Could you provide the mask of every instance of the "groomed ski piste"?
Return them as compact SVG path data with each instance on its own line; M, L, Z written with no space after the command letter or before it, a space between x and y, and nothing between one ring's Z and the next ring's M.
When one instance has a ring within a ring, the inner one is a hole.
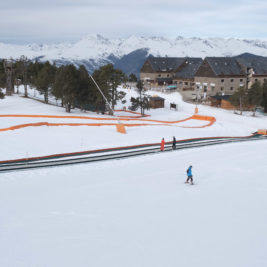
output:
M42 266L170 266L241 266L267 266L266 246L267 238L266 226L267 222L267 177L266 158L267 140L263 137L251 142L236 142L186 149L179 149L133 157L48 168L42 168L0 173L0 266ZM52 118L4 116L0 117L0 129L8 128L16 125L38 123L48 123L35 127L31 126L1 132L1 161L94 150L159 143L163 137L169 143L174 135L178 141L198 138L206 140L228 137L233 138L251 136L259 129L267 127L267 117L258 114L254 119L249 112L241 116L225 110L199 105L199 115L213 117L217 120L213 124L206 127L207 121L190 119L180 123L162 123L148 122L153 125L126 127L127 134L118 133L115 125L90 126L86 125L73 127L68 125L49 127L49 123L59 124L84 123L84 119L68 118ZM95 117L97 123L103 123L102 118L110 118L110 116L75 110L70 114L66 114L63 108L14 95L1 100L0 115L79 116ZM166 108L148 111L145 120L169 121L181 121L193 115L195 106L184 102L178 93L168 94L149 92L164 97ZM186 170L189 165L193 165L194 186L184 184L186 177ZM168 109L170 103L178 103L178 111ZM127 100L136 93L131 90L121 89L127 92ZM129 102L124 105L119 103L115 109L120 110L129 106ZM118 117L124 116L126 112L116 112ZM30 96L35 93L30 89Z

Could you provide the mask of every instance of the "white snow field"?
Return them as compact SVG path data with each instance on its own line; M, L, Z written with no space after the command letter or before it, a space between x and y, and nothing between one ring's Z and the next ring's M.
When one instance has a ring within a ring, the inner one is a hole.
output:
M168 152L126 159L61 167L38 169L6 173L0 173L0 266L7 267L148 267L252 267L267 267L267 261L267 166L266 162L267 140L220 145ZM159 142L163 136L169 142L175 134L177 140L191 137L248 135L267 126L267 117L259 114L254 118L248 113L244 116L236 115L232 112L206 106L199 106L200 114L216 117L216 121L212 126L204 128L181 128L179 123L172 126L161 125L155 126L127 127L127 134L119 134L114 126L88 127L90 126L29 127L11 131L0 132L0 160L11 159L118 146ZM102 118L109 116L75 110L69 115L60 107L42 104L38 101L15 95L0 101L0 115L13 114L59 115L86 116ZM190 117L194 111L194 105L183 102L178 93L166 95L161 93L149 92L166 98L166 108L147 111L152 116L146 119L175 121ZM0 117L0 129L14 125L35 122L85 122L80 119L10 118ZM187 166L193 164L193 173L196 186L185 184ZM168 107L170 102L178 103L178 111L170 111ZM188 121L182 125L197 126L200 122ZM126 90L128 101L135 92ZM119 104L117 108L124 106Z
M11 267L82 267L86 266L103 267L137 267L142 266L165 267L192 267L197 266L202 267L267 267L266 245L267 241L267 174L266 161L267 141L250 142L171 152L113 161L8 173L0 173L0 266ZM185 171L189 164L193 164L193 173L196 185L192 186L185 184Z

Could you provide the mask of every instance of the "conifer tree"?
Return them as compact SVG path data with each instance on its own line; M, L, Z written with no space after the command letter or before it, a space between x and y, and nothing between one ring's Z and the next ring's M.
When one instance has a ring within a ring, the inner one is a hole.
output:
M35 86L36 81L37 77L37 76L39 72L42 68L43 67L43 63L36 61L34 62L30 62L28 69L28 79L29 83L31 86Z
M242 115L244 107L247 107L248 103L248 93L247 89L243 86L240 86L230 98L229 100L235 107L239 108L240 112L240 115Z
M102 92L106 98L109 102L110 104L109 91L108 93L109 87L104 74L103 67L100 68L96 70L95 70L92 76L99 86ZM95 102L97 111L98 111L104 106L103 110L104 112L107 105L107 104L103 98L103 97L98 91L95 84L94 83L90 89L95 91Z
M0 88L5 88L6 86L6 76L4 66L4 60L0 60Z
M267 113L267 81L266 79L263 83L262 88L262 98L261 105L264 109L264 112Z
M61 66L57 68L55 75L55 80L53 85L52 88L51 92L54 97L58 100L60 99L61 101L61 105L63 108L64 104L64 96L63 92L64 80L64 66Z
M75 101L77 97L79 89L79 72L75 67L74 65L67 65L59 68L57 72L56 71L55 81L52 92L56 97L61 98L66 110L66 112L70 112L72 107L75 103Z
M122 100L125 96L126 94L123 92L118 90L118 86L123 83L126 79L126 78L125 74L120 70L116 69L115 70L112 64L108 64L95 71L93 75L94 78L100 87L106 97L111 104L112 109L114 110L115 104L116 106L118 100Z
M51 88L54 82L55 72L55 68L56 67L52 66L48 61L44 63L40 71L38 73L35 82L36 87L39 92L44 95L44 101L47 105L48 103L49 90L51 89Z
M253 115L254 116L255 116L256 110L257 107L260 106L260 105L262 101L262 89L261 85L259 81L255 81L257 82L253 83L251 87L248 91L248 102L251 107L252 107Z
M138 80L135 74L131 73L129 76L128 81L131 82L135 82L135 84Z
M1 89L0 90L0 99L4 99L5 96Z
M83 65L79 67L78 72L78 89L76 92L76 100L78 103L81 110L84 110L86 104L90 104L94 102L94 97L92 92L94 91L90 90L91 86L92 88L92 82L90 78L89 80L89 75L85 67Z
M25 56L21 56L19 60L17 60L15 64L15 68L16 78L21 80L21 82L24 86L24 96L27 97L28 97L28 87L27 89L28 83L28 70L30 63L30 61Z
M4 94L1 89L1 88L5 88L6 86L6 78L4 66L4 61L2 60L0 60L0 99L3 99L5 95Z
M136 98L132 97L131 100L132 106L131 104L130 109L135 111L136 110L139 108L140 108L142 116L146 115L145 114L145 110L149 110L150 106L148 97L145 93L145 89L144 89L142 81L139 80L136 85L139 95L140 96Z

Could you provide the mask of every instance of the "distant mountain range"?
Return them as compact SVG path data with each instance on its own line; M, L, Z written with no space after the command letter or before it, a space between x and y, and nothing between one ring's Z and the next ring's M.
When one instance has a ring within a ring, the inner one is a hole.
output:
M150 55L154 56L183 57L193 57L220 56L235 56L244 53L251 53L256 55L267 56L267 41L239 39L229 38L231 39L215 38L188 38L178 37L175 39L168 39L160 37L138 37L134 36L124 39L109 39L105 38L100 35L90 35L74 43L65 43L46 45L39 45L35 44L25 45L15 45L0 43L0 58L18 58L22 55L27 56L30 60L35 60L56 62L57 65L73 63L77 66L82 64L85 65L89 72L93 72L96 69L105 64L110 63L114 64L116 68L120 68L127 74L134 73L139 74L141 67L146 59Z

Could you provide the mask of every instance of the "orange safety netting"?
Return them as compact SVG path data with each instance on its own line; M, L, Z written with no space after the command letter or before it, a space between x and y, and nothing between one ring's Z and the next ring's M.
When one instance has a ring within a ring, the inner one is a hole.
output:
M114 118L101 118L82 116L69 116L47 115L19 115L16 114L12 115L0 115L0 117L5 117L28 118L51 118L74 119L83 119L90 120L115 121L119 119L125 121L141 121L147 123L140 123L130 124L122 123L124 124L112 123L56 123L42 122L23 124L13 126L5 128L0 128L0 132L19 129L27 127L38 126L116 126L118 131L122 133L126 133L125 127L142 126L158 126L171 125L183 122L190 120L200 120L209 122L205 125L201 126L178 126L184 128L202 128L207 127L212 125L216 120L215 118L210 116L194 115L188 118L182 120L174 121L151 120L147 119L136 118L132 118L121 116ZM139 114L136 112L131 112L134 114ZM150 122L156 123L158 124L150 124ZM118 111L123 111L122 109Z
M149 117L151 116L146 114L142 115L141 113L128 110L113 110L116 112L124 112L137 115L139 116L121 116L121 115L118 117L125 118L140 118L145 117Z
M117 124L116 127L118 132L121 133L126 134L126 132L125 125L123 124Z

